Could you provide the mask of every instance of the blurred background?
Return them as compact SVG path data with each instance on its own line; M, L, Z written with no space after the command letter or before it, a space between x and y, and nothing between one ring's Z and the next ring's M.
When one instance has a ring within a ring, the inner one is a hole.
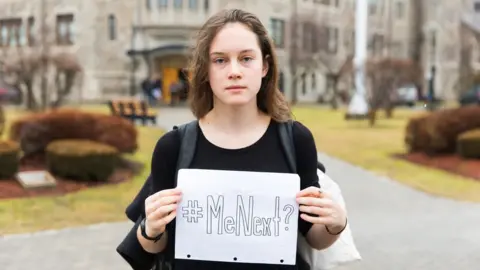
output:
M148 176L152 151L158 138L172 127L193 119L186 104L189 71L187 65L195 35L207 18L224 8L241 8L255 13L263 22L276 46L279 66L279 88L291 104L296 118L310 128L316 140L320 161L326 165L327 172L341 187L347 204L353 235L364 260L338 268L351 270L360 269L477 269L480 262L480 16L480 0L186 0L0 0L0 263L2 269L130 269L114 250L132 226L123 213Z

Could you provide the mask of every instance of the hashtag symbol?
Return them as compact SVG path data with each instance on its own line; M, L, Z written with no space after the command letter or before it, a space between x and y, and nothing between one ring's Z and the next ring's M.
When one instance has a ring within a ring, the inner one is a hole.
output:
M184 218L186 218L188 223L195 222L193 223L198 223L198 219L203 217L203 208L198 205L198 201L196 200L189 200L186 207L182 207L183 215Z

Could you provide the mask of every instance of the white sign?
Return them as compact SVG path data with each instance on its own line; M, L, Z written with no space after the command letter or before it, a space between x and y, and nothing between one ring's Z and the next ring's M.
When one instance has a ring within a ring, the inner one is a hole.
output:
M296 195L300 188L300 179L298 175L292 174L215 170L183 169L178 172L178 186L182 191L182 200L177 209L175 240L175 258L211 261L275 264L295 265L296 261L298 222L298 205L296 201Z

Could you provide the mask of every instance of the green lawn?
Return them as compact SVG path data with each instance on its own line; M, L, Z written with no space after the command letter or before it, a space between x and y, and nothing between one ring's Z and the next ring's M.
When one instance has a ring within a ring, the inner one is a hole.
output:
M334 111L325 108L311 107L300 107L295 109L295 117L310 128L315 137L318 150L372 171L379 175L390 177L412 187L434 195L460 200L480 202L480 182L439 170L429 168L393 158L392 154L405 152L404 142L403 144L404 129L409 118L418 113L407 109L399 109L395 111L393 119L386 119L382 113L375 127L369 127L367 121L343 121L344 111Z
M318 150L370 170L377 174L388 176L405 184L429 193L454 199L480 202L480 181L474 181L442 171L428 168L392 158L391 154L404 152L403 137L404 129L407 119L416 113L406 110L397 110L393 119L386 119L381 116L376 126L372 128L368 126L367 121L352 121L348 122L343 120L344 112L315 107L297 107L294 111L296 118L308 126L314 134ZM139 127L139 150L132 158L146 164L144 172L131 181L117 185L94 188L58 197L41 197L28 199L0 200L0 234L26 232L75 226L104 222L125 220L124 210L138 191L149 172L151 153L158 138L163 134L160 129L148 127ZM107 108L103 106L82 106L85 110L108 113ZM9 111L7 117L9 123L22 112Z

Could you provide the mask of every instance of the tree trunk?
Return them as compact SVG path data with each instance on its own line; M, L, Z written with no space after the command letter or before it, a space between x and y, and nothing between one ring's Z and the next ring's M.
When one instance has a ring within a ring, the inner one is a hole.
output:
M292 80L291 85L291 104L294 105L298 102L298 100L297 85L296 80Z
M35 98L33 91L33 83L31 82L25 82L26 94L26 104L27 110L32 111L34 111L38 109L38 105Z
M386 118L391 119L393 116L394 106L387 106L385 109Z
M370 109L368 113L369 124L372 128L374 126L376 122L377 110L378 109L373 108L371 109Z
M337 99L339 95L338 94L338 77L334 76L336 77L332 77L332 83L331 87L332 91L331 106L333 110L337 110L339 106L338 105L338 99Z
M0 140L5 130L6 120L5 114L4 110L3 105L0 104Z

